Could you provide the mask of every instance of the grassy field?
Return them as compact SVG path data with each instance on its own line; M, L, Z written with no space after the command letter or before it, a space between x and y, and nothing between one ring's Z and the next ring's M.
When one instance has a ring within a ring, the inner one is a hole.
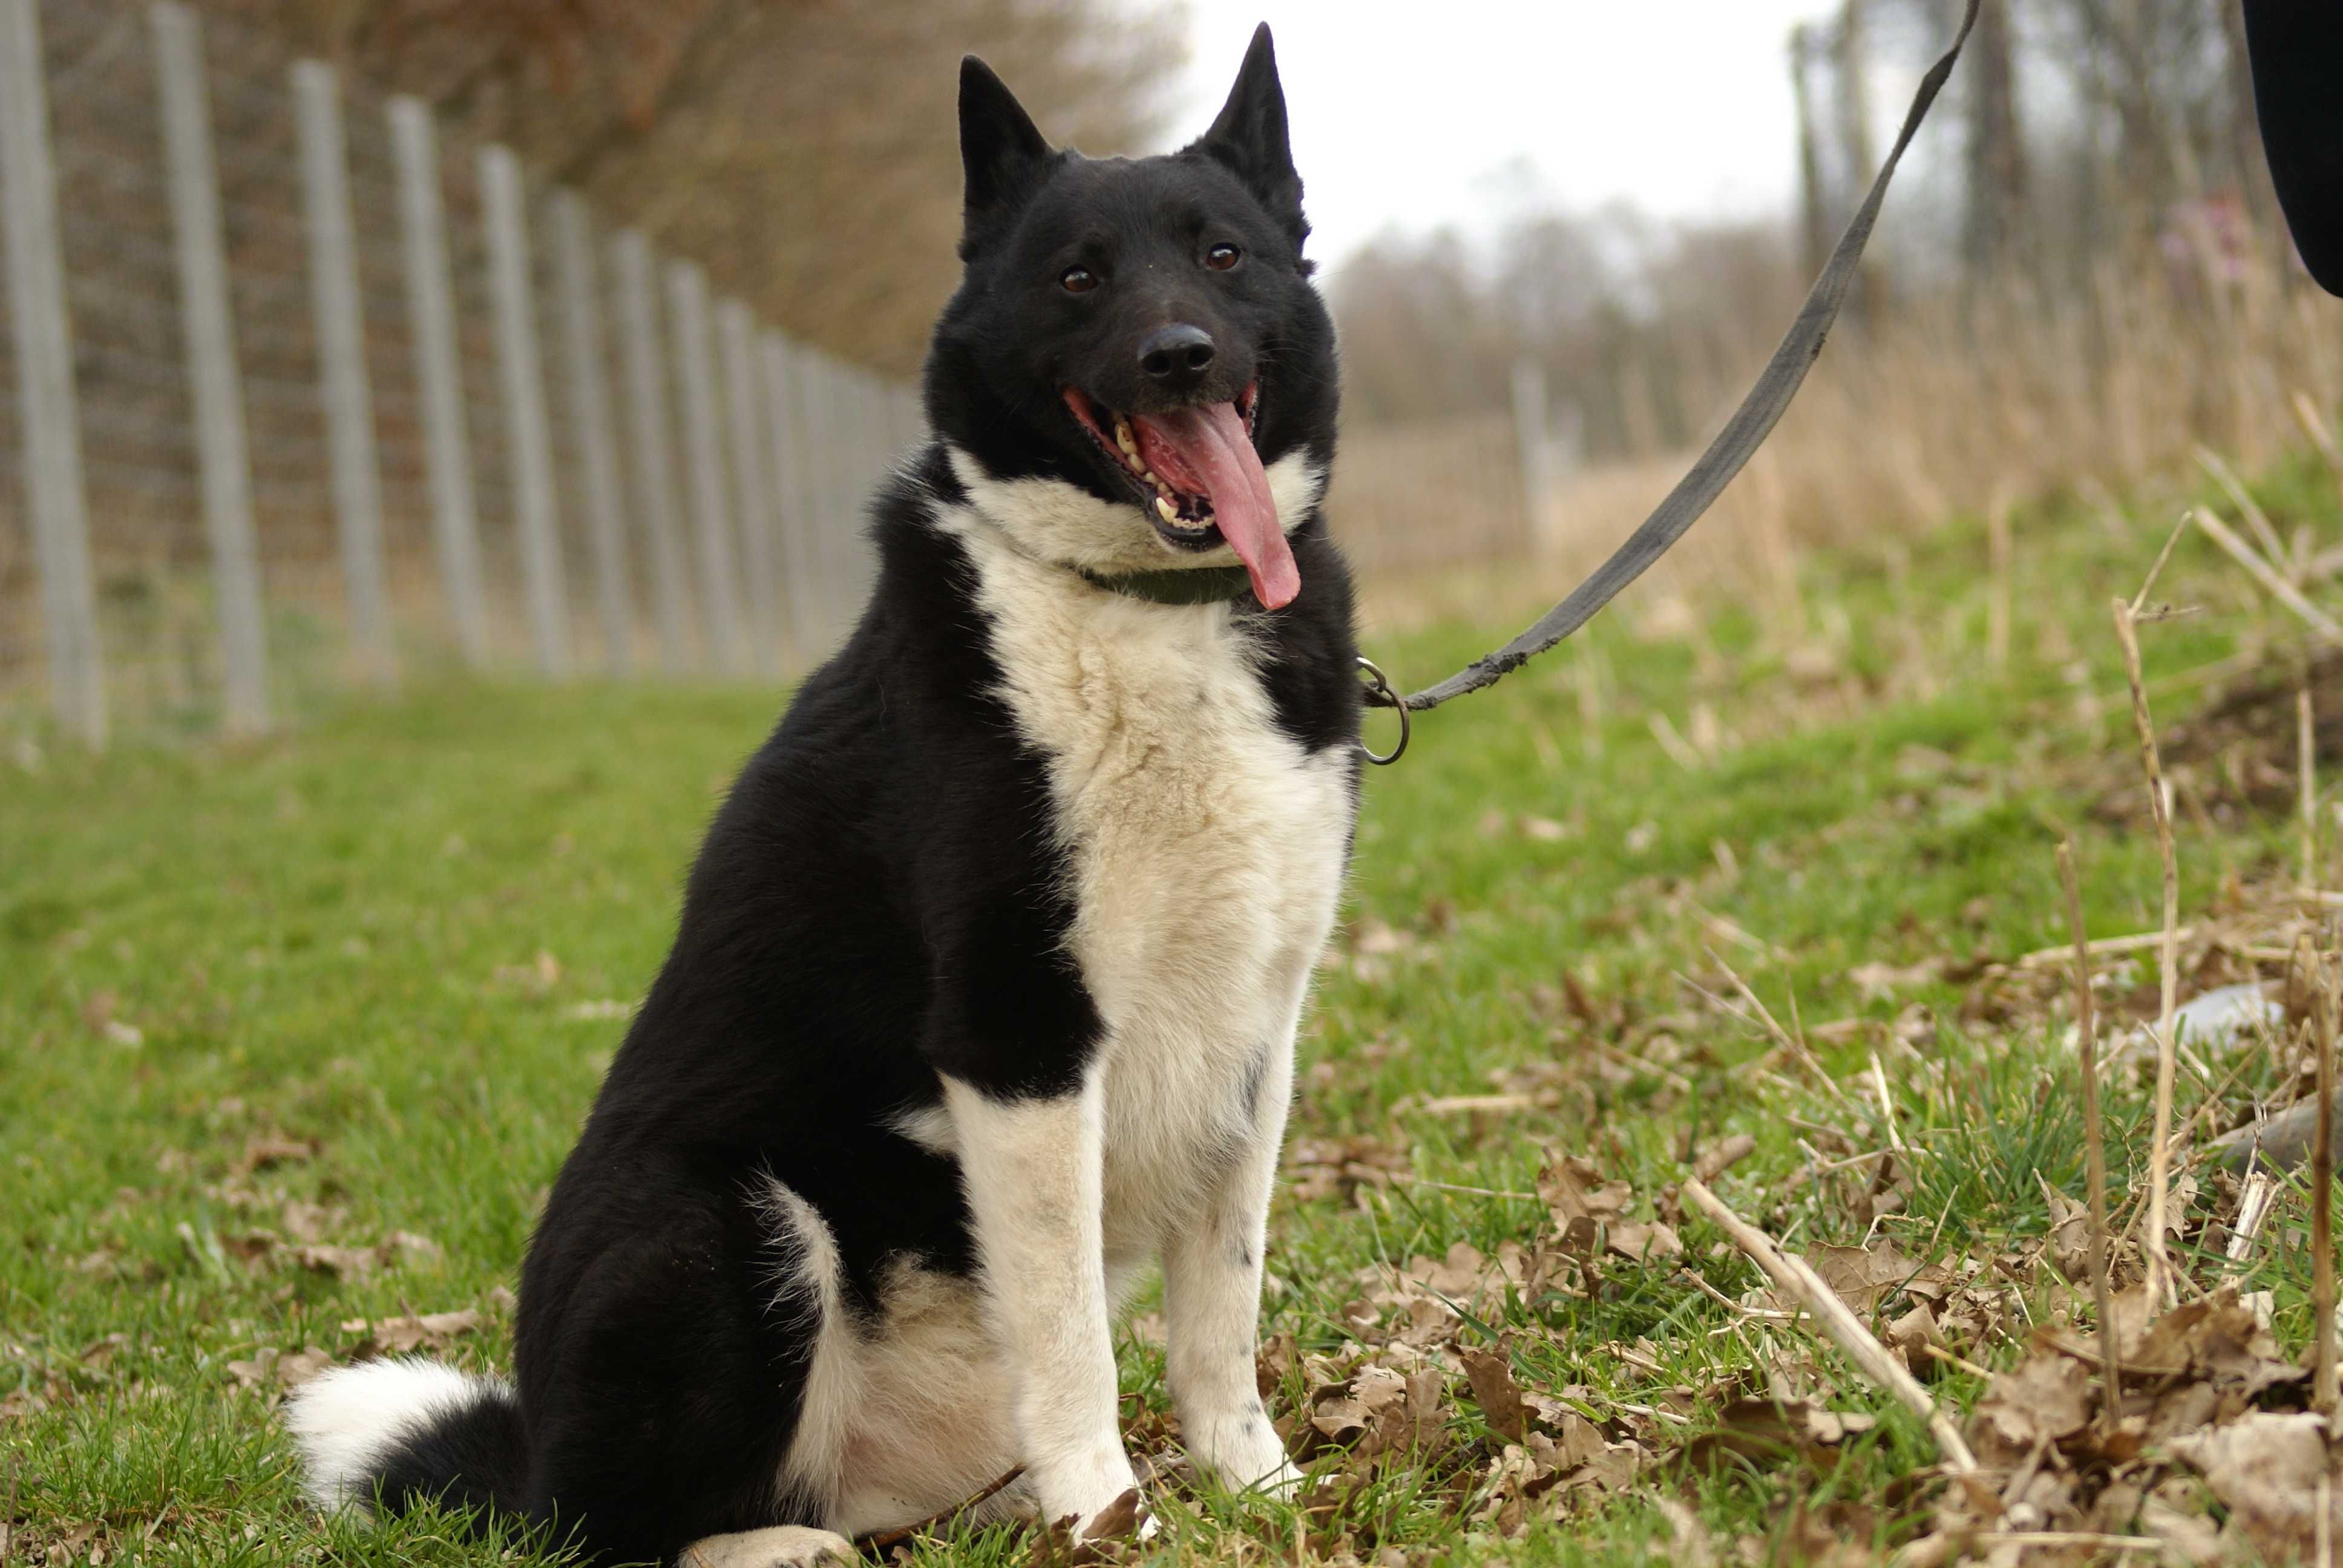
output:
M1160 1323L1142 1302L1122 1353L1132 1443L1167 1464L1153 1498L1164 1558L1705 1562L1867 1555L1935 1531L1945 1491L1928 1433L1765 1295L1755 1269L1678 1198L1687 1162L1755 1143L1714 1185L1741 1213L1829 1266L1848 1295L1962 1419L2039 1329L2089 1318L2066 1206L2083 1192L2083 1146L2063 980L2016 960L2063 940L2052 847L2073 834L2094 936L2154 930L2159 884L2107 600L2138 587L2165 530L2047 508L2018 517L2013 573L1996 585L1982 526L1949 525L1898 571L1860 554L1808 562L1798 628L1730 604L1661 615L1648 592L1551 660L1421 724L1406 762L1370 777L1346 926L1323 973L1272 1234L1265 1371L1316 1483L1292 1505L1212 1494L1178 1472L1161 1389ZM346 709L270 742L78 755L27 734L0 783L0 1560L419 1563L550 1561L530 1543L468 1543L456 1521L426 1514L376 1532L319 1520L301 1503L274 1408L281 1386L323 1361L418 1344L473 1366L508 1362L510 1283L535 1211L669 938L681 872L712 803L779 706L769 690L460 684ZM2147 629L2147 668L2177 785L2183 918L2209 931L2293 918L2292 699L2188 725L2259 651L2281 670L2293 633L2234 568L2191 538L2155 595L2204 610ZM2236 1265L2223 1258L2237 1184L2207 1172L2177 1205L2181 1257L2197 1286L2233 1272L2291 1354L2309 1334L2304 1191L2293 1183ZM2296 1081L2285 1051L2247 1041L2183 1074L2180 1107L2224 1128ZM2109 1162L2119 1204L2146 1158L2147 1076L2136 1052L2108 1074ZM1491 628L1449 625L1373 643L1394 678L1432 678L1487 644ZM2337 534L2333 488L2304 465L2258 487L2278 526ZM2156 1005L2152 953L2111 959L2101 980L2110 1046ZM1008 1528L915 1543L922 1560L1024 1562L1031 1543ZM2283 967L2200 935L2181 994ZM1795 1038L1785 1049L1736 995L1743 981ZM2322 800L2326 887L2336 887L2334 789Z

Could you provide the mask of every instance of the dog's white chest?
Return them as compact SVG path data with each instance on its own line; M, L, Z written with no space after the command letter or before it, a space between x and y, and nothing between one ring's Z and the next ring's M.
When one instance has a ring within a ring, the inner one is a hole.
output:
M1166 607L1068 586L1065 573L973 539L1007 700L1025 739L1045 757L1060 833L1068 854L1076 913L1070 942L1106 1026L1106 1233L1111 1255L1150 1248L1214 1167L1251 1140L1262 1086L1288 1082L1292 1031L1312 966L1335 915L1351 823L1350 761L1335 750L1311 756L1282 729L1224 606Z

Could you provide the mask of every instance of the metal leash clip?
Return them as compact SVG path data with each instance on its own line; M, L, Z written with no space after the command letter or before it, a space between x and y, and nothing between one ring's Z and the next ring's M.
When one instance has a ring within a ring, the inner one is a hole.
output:
M1359 669L1372 678L1364 697L1368 706L1387 707L1395 709L1401 721L1397 745L1389 753L1378 754L1362 739L1358 742L1361 752L1369 762L1378 766L1386 766L1397 761L1406 751L1410 739L1410 711L1405 700L1393 689L1383 671L1372 660L1359 655L1355 659Z

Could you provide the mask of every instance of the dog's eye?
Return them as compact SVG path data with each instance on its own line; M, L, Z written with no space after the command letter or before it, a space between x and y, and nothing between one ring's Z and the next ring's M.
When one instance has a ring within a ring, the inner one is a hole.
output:
M1067 268L1059 278L1060 285L1067 292L1076 294L1087 293L1096 288L1100 280L1092 271L1086 267L1077 266Z
M1227 271L1236 266L1242 253L1233 245L1224 243L1213 246L1206 254L1205 265L1213 270Z

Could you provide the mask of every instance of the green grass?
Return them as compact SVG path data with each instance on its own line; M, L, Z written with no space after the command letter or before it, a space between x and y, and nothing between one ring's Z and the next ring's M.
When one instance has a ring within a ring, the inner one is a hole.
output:
M185 744L85 758L30 729L0 788L0 1515L24 1553L92 1540L153 1563L536 1563L538 1545L476 1543L428 1514L373 1532L318 1521L301 1504L268 1394L229 1371L264 1348L351 1350L350 1320L485 1306L490 1322L445 1352L469 1364L503 1364L509 1330L490 1292L512 1281L531 1221L623 1027L603 1006L639 996L665 952L682 870L713 801L779 705L768 689L437 684L382 705L347 701L297 732L256 745ZM2147 930L2157 918L2155 849L2138 825L2093 810L2111 779L2137 789L2107 599L2136 586L2160 538L2116 542L2081 513L2047 508L2024 518L2010 666L1988 668L1982 529L1956 524L1920 544L1904 588L1862 554L1813 561L1803 588L1822 635L1785 638L1743 608L1709 606L1696 639L1639 641L1620 615L1489 693L1422 719L1407 760L1368 779L1350 930L1398 931L1397 950L1329 966L1304 1042L1295 1139L1371 1138L1433 1182L1526 1191L1549 1148L1589 1156L1651 1208L1682 1175L1685 1149L1745 1131L1759 1149L1720 1184L1744 1212L1805 1245L1857 1241L1871 1226L1842 1181L1795 1182L1803 1120L1872 1138L1871 1113L1740 1068L1767 1048L1760 1034L1698 999L1730 962L1785 1020L1858 1021L1818 1048L1839 1075L1884 1052L1919 1162L1906 1211L1883 1221L1915 1258L2042 1233L2038 1181L2080 1191L2079 1121L2051 1020L1964 1017L1966 986L1936 978L1868 995L1851 970L2018 954L2061 940L2051 848L2076 833L2095 933ZM1487 1428L1470 1399L1454 1399L1446 1460L1352 1473L1320 1513L1210 1494L1165 1497L1166 1551L1624 1563L1673 1547L1661 1499L1681 1499L1710 1532L1785 1544L1790 1508L1877 1500L1932 1453L1924 1431L1844 1374L1835 1402L1883 1419L1826 1463L1650 1467L1624 1497L1510 1542L1476 1531L1453 1505L1487 1462ZM1670 1263L1614 1263L1596 1290L1510 1300L1500 1321L1523 1385L1632 1402L1671 1382L1694 1391L1690 1434L1715 1423L1717 1391L1803 1342L1777 1328L1742 1325ZM1266 1330L1332 1352L1363 1265L1532 1238L1543 1208L1416 1182L1344 1200L1280 1200ZM2158 595L2209 607L2147 634L2150 679L2162 681L2277 633L2233 572L2189 541ZM2184 903L2280 871L2294 840L2284 817L2242 809L2181 821ZM292 1203L321 1205L331 1241L427 1238L360 1279L239 1254ZM1488 644L1491 627L1447 627L1371 644L1394 678L1418 685ZM1420 1109L1531 1070L1561 1089L1557 1107L1470 1117ZM2285 468L2261 487L2280 525L2335 526L2312 468ZM2258 1265L2294 1343L2307 1332L2307 1260L2297 1244ZM1653 714L1691 735L1703 703L1739 740L1687 767L1654 738ZM1728 1296L1756 1280L1696 1219L1682 1226L1691 1262ZM1135 1413L1161 1412L1160 1352L1132 1336L1122 1360ZM1002 1529L925 1552L972 1563L1023 1561L1022 1539ZM2143 1149L2136 1087L2112 1103L2119 1179ZM256 1140L315 1140L317 1156L240 1170ZM1648 1379L1610 1349L1641 1340L1664 1369ZM1960 1372L1936 1386L1959 1402L1982 1388ZM2006 1362L2008 1341L1966 1352Z

